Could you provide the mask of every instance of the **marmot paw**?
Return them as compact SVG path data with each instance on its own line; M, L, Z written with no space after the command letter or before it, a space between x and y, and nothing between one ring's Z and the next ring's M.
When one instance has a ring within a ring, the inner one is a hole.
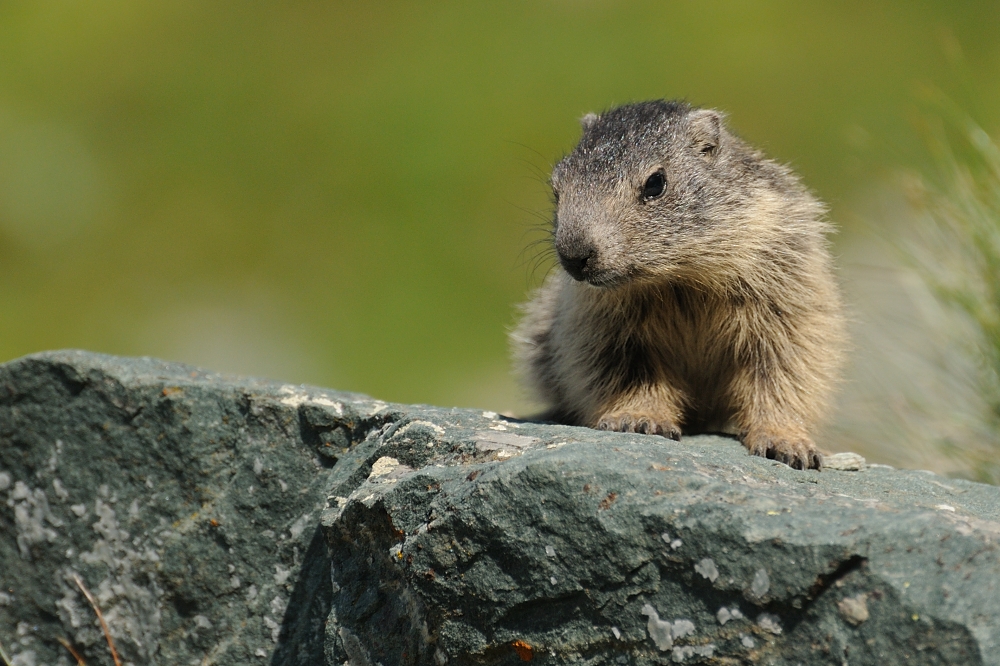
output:
M652 417L627 414L608 414L601 417L598 421L596 429L600 430L643 434L658 435L677 441L681 440L681 431L679 426L671 421L658 420Z
M807 436L795 435L788 436L773 432L755 433L751 432L741 437L744 445L751 454L779 461L795 469L822 469L822 456L814 444Z

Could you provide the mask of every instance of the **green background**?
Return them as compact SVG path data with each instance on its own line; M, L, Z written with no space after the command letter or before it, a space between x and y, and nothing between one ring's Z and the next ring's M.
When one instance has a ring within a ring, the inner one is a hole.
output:
M923 150L913 124L923 87L938 87L995 133L1000 120L1000 9L996 2L663 2L536 0L495 3L32 2L0 4L0 360L44 349L74 347L119 354L159 356L231 371L360 391L388 400L520 410L529 408L508 372L506 336L518 304L545 273L528 246L550 214L545 180L551 164L574 145L581 115L634 99L681 97L726 111L736 132L797 169L831 208L841 249L880 221L870 200L893 188L892 174L921 165ZM846 283L859 278L847 261L842 270Z

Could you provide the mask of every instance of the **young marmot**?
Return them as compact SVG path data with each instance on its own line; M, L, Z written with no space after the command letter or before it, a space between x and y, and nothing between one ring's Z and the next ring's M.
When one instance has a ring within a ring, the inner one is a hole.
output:
M841 358L844 340L840 298L825 237L824 206L811 195L788 168L770 160L725 129L718 111L694 108L683 102L649 101L583 117L580 144L555 166L550 179L555 201L554 244L561 265L524 307L525 316L512 335L516 360L541 399L550 404L547 420L608 430L657 434L678 440L683 432L734 431L752 454L774 458L796 468L819 468L823 460L808 433L824 413Z

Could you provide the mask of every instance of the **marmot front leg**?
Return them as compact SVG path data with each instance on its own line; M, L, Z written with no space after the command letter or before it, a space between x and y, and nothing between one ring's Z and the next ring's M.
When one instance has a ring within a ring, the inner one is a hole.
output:
M681 426L686 400L682 392L666 384L658 384L637 386L610 397L596 412L590 420L589 426L601 430L661 435L670 439L679 441L681 437Z
M817 396L803 395L802 386L814 385L815 381L804 381L802 374L809 371L799 359L780 359L773 350L764 350L756 362L741 370L732 385L730 397L736 409L735 420L741 441L751 454L780 461L795 469L821 469L823 457L807 432L816 419L818 405L812 403Z

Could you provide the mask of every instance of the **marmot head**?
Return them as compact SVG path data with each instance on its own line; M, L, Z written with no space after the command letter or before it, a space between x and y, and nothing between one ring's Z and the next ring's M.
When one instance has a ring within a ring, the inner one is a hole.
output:
M719 111L694 108L683 102L651 101L618 107L599 115L589 114L582 119L583 134L576 148L555 166L550 179L556 202L554 243L562 266L574 279L610 289L636 280L648 281L687 275L701 276L725 269L733 253L747 254L748 221L756 215L753 209L782 198L768 197L765 191L800 189L791 173L752 150L725 128Z

